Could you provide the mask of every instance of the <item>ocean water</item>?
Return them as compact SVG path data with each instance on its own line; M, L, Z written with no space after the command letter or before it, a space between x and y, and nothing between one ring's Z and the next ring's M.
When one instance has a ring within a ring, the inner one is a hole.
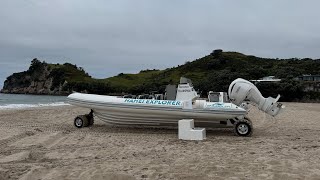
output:
M57 106L70 105L66 103L66 96L58 96L40 95L36 95L8 94L4 94L0 93L0 110L3 109L21 109L37 107L50 106Z

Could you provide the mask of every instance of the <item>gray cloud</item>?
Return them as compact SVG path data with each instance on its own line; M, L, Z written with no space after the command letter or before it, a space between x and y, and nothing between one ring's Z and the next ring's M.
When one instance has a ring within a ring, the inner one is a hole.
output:
M117 0L111 1L95 0L91 1L79 0L60 0L50 1L28 0L1 0L0 5L0 82L14 72L27 69L32 58L37 57L48 62L61 63L67 61L83 67L93 76L99 78L104 78L123 72L131 73L148 68L164 68L182 64L186 61L198 58L210 53L213 49L220 48L230 51L237 51L264 57L278 57L282 58L295 57L304 57L319 58L320 38L320 24L318 23L320 2L315 0L306 2L295 0L270 1L254 0L239 1L235 0L219 0L215 1L207 0L200 1L194 0L161 0L157 1L141 0Z

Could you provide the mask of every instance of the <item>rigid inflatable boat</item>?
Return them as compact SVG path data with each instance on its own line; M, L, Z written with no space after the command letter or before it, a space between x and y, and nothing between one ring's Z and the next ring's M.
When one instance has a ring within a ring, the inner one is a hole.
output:
M231 83L228 91L229 97L224 92L214 93L209 93L209 101L200 99L190 80L185 78L181 78L178 87L173 90L174 95L166 95L172 97L163 100L153 99L135 99L110 96L79 93L75 92L68 96L68 102L73 105L91 109L89 114L77 116L74 122L75 126L79 128L89 126L93 124L93 115L110 124L131 126L133 125L156 126L177 126L180 119L194 119L195 125L202 127L214 127L235 126L236 134L242 136L247 136L251 134L252 130L252 122L246 117L247 111L247 103L244 102L250 101L263 111L275 117L283 108L282 104L277 102L280 96L275 99L270 97L265 99L256 87L250 82L243 79L237 79Z

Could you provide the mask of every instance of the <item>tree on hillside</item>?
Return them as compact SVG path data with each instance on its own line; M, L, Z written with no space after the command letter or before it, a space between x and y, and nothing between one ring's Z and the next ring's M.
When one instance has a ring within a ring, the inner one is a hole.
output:
M222 55L223 51L222 49L215 49L217 50L213 50L211 54L209 54L216 58L220 57Z
M42 65L41 61L40 61L36 58L34 58L31 62L31 64L29 68L29 71L32 72L33 72L41 67L42 67Z

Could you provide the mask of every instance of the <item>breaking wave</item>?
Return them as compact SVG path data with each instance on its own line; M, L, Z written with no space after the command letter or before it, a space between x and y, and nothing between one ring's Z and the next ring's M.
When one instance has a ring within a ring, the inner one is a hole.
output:
M31 104L1 104L0 106L0 110L3 109L26 109L31 108L42 107L59 106L63 106L70 105L70 104L63 102L55 102L53 103L47 103Z

